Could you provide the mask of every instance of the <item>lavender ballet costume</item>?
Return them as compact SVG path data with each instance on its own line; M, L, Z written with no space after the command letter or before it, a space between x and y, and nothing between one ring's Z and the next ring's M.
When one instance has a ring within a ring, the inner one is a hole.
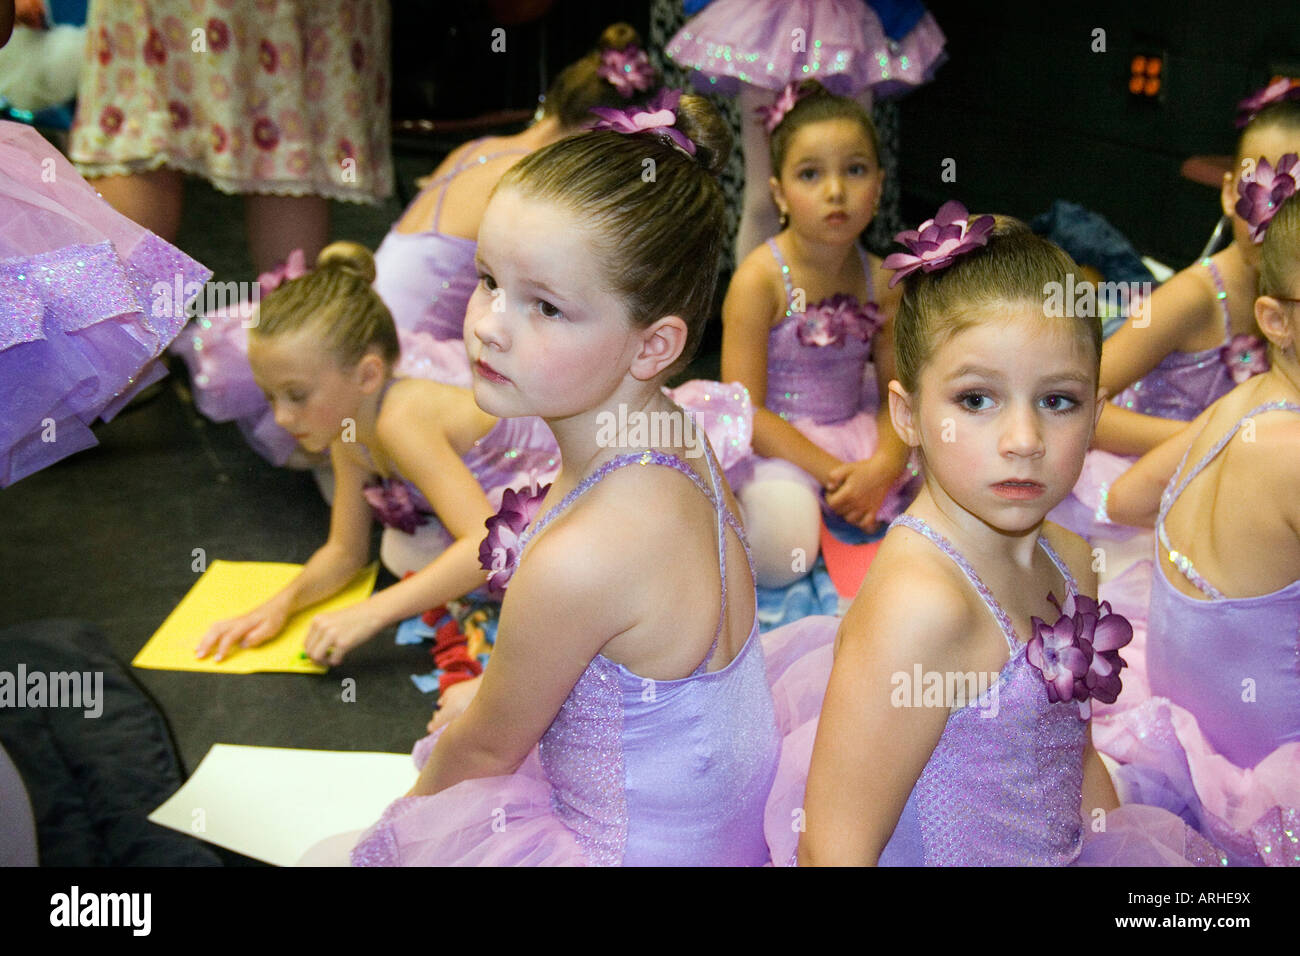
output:
M1125 806L1107 814L1105 833L1094 833L1082 818L1083 755L1089 729L1073 702L1050 703L1042 676L1031 666L1006 614L962 554L924 522L905 513L890 526L904 526L926 537L955 562L993 615L1008 645L1009 657L996 682L979 700L951 713L939 741L908 798L892 836L880 853L880 866L1029 865L1158 865L1215 864L1220 861L1215 849L1171 813L1150 806ZM829 673L829 654L816 659L808 653L810 628L826 629L825 619L809 618L772 632L764 645L774 662L792 650L795 666L773 684L779 712L806 721L796 729L778 723L786 737L767 813L767 831L774 861L794 862L799 833L789 823L802 803L821 699ZM1068 594L1079 593L1068 568L1041 535L1038 543L1060 571Z
M466 307L478 280L474 262L476 241L439 232L442 204L451 181L464 170L499 156L528 152L524 150L506 150L475 158L476 140L453 169L431 181L423 192L439 191L432 228L417 233L401 233L392 227L376 252L374 288L390 310L398 330L401 358L395 370L400 375L423 378L468 388L472 377L462 335ZM252 447L273 464L284 465L297 446L292 436L277 425L268 403L253 379L247 356L247 319L232 308L205 315L193 323L172 349L189 364L196 405L205 416L215 421L236 421Z
M1217 266L1209 257L1200 261L1212 277L1223 322L1224 340L1222 345L1194 352L1172 351L1141 380L1131 386L1114 399L1114 403L1128 410L1151 416L1184 421L1192 420L1252 373L1242 362L1250 354L1232 352L1233 334L1225 284ZM1095 450L1086 455L1084 467L1072 493L1049 515L1050 519L1089 539L1131 536L1131 532L1108 525L1102 519L1102 503L1109 485L1134 463L1136 458ZM1265 355L1263 342L1256 346Z
M0 488L98 442L89 428L95 419L110 420L135 394L167 373L156 359L184 326L184 289L205 282L211 273L193 259L112 209L53 146L30 127L0 121L0 359Z
M1152 696L1140 702L1125 694L1118 700L1130 708L1099 717L1093 726L1097 748L1124 764L1116 781L1123 797L1127 791L1181 813L1227 852L1234 865L1300 865L1300 580L1266 595L1229 599L1219 592L1170 541L1163 523L1183 491L1224 448L1247 418L1274 411L1300 412L1300 405L1277 402L1253 408L1184 475L1185 457L1165 491L1157 517L1158 547L1168 554L1174 567L1205 596L1193 599L1174 588L1161 566L1153 573L1146 666Z
M766 407L790 423L815 444L846 462L870 458L879 443L876 416L878 409L877 382L870 355L878 320L851 295L833 296L798 313L790 271L774 240L767 243L780 267L786 294L786 314L768 333ZM753 456L751 473L739 472L739 487L751 481L787 479L799 482L820 498L823 489L816 478L786 460ZM893 485L878 514L885 521L903 511L915 492L906 473ZM871 267L864 250L858 248L870 301L874 297ZM828 335L811 331L814 324L824 323L842 330ZM831 514L823 499L823 511Z
M464 781L433 796L398 798L351 850L354 865L761 865L768 860L762 817L780 747L756 619L744 647L726 667L708 671L727 606L726 526L744 543L741 527L721 497L719 469L709 455L710 488L691 468L675 457L651 451L617 457L583 480L564 500L524 533L520 552L555 518L613 470L631 465L672 467L694 482L715 506L722 587L718 627L708 653L690 676L677 680L649 681L598 654L583 672L541 741L512 775ZM419 766L430 758L438 733L419 741L413 754Z
M505 490L540 486L552 482L560 468L560 456L553 434L540 418L524 417L500 420L462 456L462 460L485 492L491 507L499 510ZM375 518L385 527L381 547L384 562L394 574L400 575L408 570L418 570L451 545L455 540L437 518L433 508L418 487L400 474L390 463L388 475L380 476L367 447L358 443L358 447L376 475L363 490ZM380 408L395 380L390 378L380 397ZM486 598L487 590L474 592Z
M741 83L776 91L792 80L817 79L838 95L855 95L869 87L878 98L893 96L929 81L944 59L945 36L928 12L897 43L887 37L877 14L862 0L714 0L671 38L665 48L667 55L683 67L697 71L708 90L734 94Z
M439 232L440 216L447 191L452 181L465 170L502 156L528 153L521 149L507 149L476 157L474 153L483 140L477 140L465 149L460 160L447 172L430 181L421 195L437 191L438 197L431 228L408 234L391 228L376 252L376 276L374 288L389 307L399 329L427 333L437 340L461 340L466 308L478 280L474 259L477 244L475 240ZM462 358L468 377L468 359L462 354Z

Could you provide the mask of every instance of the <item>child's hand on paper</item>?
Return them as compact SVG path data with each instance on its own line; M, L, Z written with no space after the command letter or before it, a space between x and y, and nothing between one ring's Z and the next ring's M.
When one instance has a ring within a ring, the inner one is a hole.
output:
M366 601L349 607L316 615L312 618L305 642L305 651L310 658L318 663L334 666L340 663L348 652L368 640L384 627L384 622L372 614Z
M215 661L222 661L237 644L242 648L256 647L277 635L284 626L289 615L287 609L279 602L273 600L238 618L226 620L213 625L196 649L196 658L203 658L216 647Z
M482 680L481 676L458 682L449 686L439 694L437 707L432 718L427 725L427 730L432 733L465 711L476 693Z

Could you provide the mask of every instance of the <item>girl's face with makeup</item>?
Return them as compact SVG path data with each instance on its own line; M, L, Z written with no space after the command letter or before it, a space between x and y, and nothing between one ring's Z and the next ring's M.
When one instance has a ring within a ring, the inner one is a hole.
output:
M1079 476L1101 407L1097 384L1097 365L1091 342L1083 338L1073 320L1044 318L1041 303L1009 303L968 314L969 324L938 347L920 371L916 394L906 399L930 480L939 486L934 491L991 526L1011 533L1034 527L1071 491Z

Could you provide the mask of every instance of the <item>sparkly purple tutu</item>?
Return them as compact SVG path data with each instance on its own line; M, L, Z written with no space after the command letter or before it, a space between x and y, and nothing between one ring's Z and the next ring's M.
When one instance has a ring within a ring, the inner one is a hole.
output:
M6 486L68 455L97 444L89 426L97 418L109 421L135 394L167 373L157 358L184 325L185 290L194 291L212 274L179 250L114 211L47 141L29 127L0 121L0 206L4 211L4 228L0 238L0 300L5 307L0 332L0 487Z
M738 91L740 82L776 92L792 80L815 78L837 95L855 95L870 87L878 98L890 97L930 81L944 58L945 36L928 12L899 43L888 39L878 17L863 0L715 0L688 23L666 44L666 54L683 67L700 73L705 88L730 94Z

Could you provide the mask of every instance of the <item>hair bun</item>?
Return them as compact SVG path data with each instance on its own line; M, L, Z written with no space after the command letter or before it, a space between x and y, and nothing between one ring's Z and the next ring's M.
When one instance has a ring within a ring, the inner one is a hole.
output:
M318 269L332 268L352 273L372 284L376 274L374 255L368 248L358 243L350 241L337 241L329 244L319 254L316 263Z
M732 147L732 134L729 126L715 107L704 97L690 93L683 93L678 104L676 127L693 142L696 148L694 159L699 165L715 176L720 175L727 165Z
M625 22L618 22L605 28L598 42L598 50L622 50L630 46L641 46L639 34L634 27Z

